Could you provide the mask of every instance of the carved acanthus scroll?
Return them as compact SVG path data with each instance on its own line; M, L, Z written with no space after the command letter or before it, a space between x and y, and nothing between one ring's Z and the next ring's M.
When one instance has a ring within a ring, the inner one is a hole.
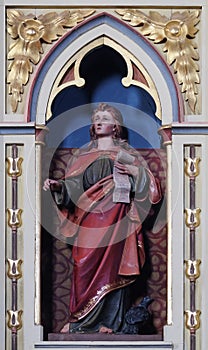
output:
M9 93L11 96L11 103L12 111L16 112L19 102L23 101L21 96L24 91L23 86L27 84L30 75L33 71L33 64L35 65L39 62L44 51L42 43L50 44L65 34L67 27L73 27L90 15L95 11L93 10L75 10L71 11L67 10L60 13L50 12L37 17L32 14L25 15L22 11L14 10L8 10L7 14L8 28L8 32L15 41L9 48L8 58L11 62L8 68L9 71L7 81L9 85Z
M173 65L174 71L176 75L178 83L181 85L181 92L185 94L185 98L192 112L196 112L197 97L198 91L196 84L200 84L199 71L199 67L196 62L199 58L196 42L193 41L198 30L196 27L200 20L199 18L200 12L197 10L190 12L191 11L177 12L173 13L170 18L160 14L159 12L151 11L147 15L136 9L120 9L115 11L120 15L121 15L123 20L128 21L130 25L138 28L142 34L146 36L156 44L164 44L163 51L167 53L167 61L169 65Z
M200 83L198 60L199 56L196 43L194 39L198 30L196 26L199 22L200 11L196 10L192 11L174 12L169 18L156 11L150 11L148 16L137 9L117 9L116 12L126 21L131 25L138 28L141 33L146 36L156 44L163 44L163 50L167 55L167 61L169 65L172 65L182 92L192 112L196 113L198 89L196 85ZM50 12L42 14L37 17L33 14L25 14L21 11L12 9L7 11L8 32L14 41L9 48L8 54L8 58L11 62L8 67L9 72L7 79L9 86L9 93L11 96L11 105L13 113L17 111L18 103L22 101L22 95L24 92L24 87L29 80L30 75L33 71L33 66L39 62L43 53L43 43L50 44L65 34L67 28L72 28L96 11L90 9L76 10L66 10L60 13L54 12Z

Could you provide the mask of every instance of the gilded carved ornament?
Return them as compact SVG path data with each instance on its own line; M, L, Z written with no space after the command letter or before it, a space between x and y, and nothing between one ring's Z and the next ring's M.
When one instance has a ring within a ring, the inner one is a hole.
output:
M185 208L184 213L185 211L185 220L186 226L190 229L194 229L198 227L199 227L200 223L200 215L201 209L199 208L191 209L189 208Z
M185 260L185 265L186 267L185 272L188 279L189 277L189 280L195 282L195 280L199 278L200 276L200 268L201 260L199 259L195 260Z
M15 329L16 330L20 330L22 327L22 315L23 311L22 310L16 311L11 310L7 310L8 318L7 325L11 330Z
M13 209L9 208L7 209L8 219L8 225L12 228L14 227L18 228L22 226L22 215L21 217L23 210L21 209Z
M186 328L190 330L191 333L193 333L198 329L200 328L200 317L201 311L199 310L194 311L186 310L185 313L186 324Z
M174 12L170 18L160 14L159 12L151 11L147 15L136 9L120 9L115 11L120 15L121 15L123 20L128 21L130 25L137 27L142 34L146 36L156 44L163 44L163 52L167 52L167 61L169 65L173 65L174 72L176 75L178 83L181 85L181 92L185 94L185 98L192 112L196 113L197 96L198 92L196 84L200 84L199 71L199 67L196 61L199 60L199 56L196 43L193 40L198 30L196 26L200 21L199 17L200 13L198 10L192 11Z
M23 158L21 157L17 157L15 158L11 157L7 157L6 162L7 160L7 172L10 177L18 177L22 175L22 167L21 165L23 161Z
M21 94L22 95L24 91L24 85L26 85L33 70L33 64L35 65L39 62L44 51L42 43L51 44L66 33L66 28L75 26L80 22L84 20L84 18L92 14L95 10L75 10L71 11L67 10L60 13L50 12L37 17L33 14L29 14L25 15L22 11L14 10L8 10L7 14L8 32L15 41L9 48L7 60L12 60L8 68L9 74L8 72L7 82L9 85L9 93L11 96L11 103L12 111L16 112L18 105L22 100Z
M193 159L189 157L190 158L185 158L185 171L186 175L190 177L190 178L194 178L198 176L199 174L199 170L200 172L199 166L200 158L198 157Z
M21 278L22 276L21 264L24 262L20 259L15 260L11 259L7 259L8 267L7 275L10 279L14 279L16 280Z

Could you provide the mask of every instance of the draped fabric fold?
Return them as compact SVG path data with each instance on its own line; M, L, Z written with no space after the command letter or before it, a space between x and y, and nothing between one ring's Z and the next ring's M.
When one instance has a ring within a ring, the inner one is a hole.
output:
M148 169L142 170L139 174L140 178L136 180L136 185L135 193L132 195L130 203L113 203L113 193L114 185L112 173L112 169L106 170L102 178L96 180L92 186L86 189L82 188L82 184L76 188L80 195L75 204L73 210L70 210L71 206L69 205L70 199L74 194L66 190L70 187L70 182L75 177L82 183L87 170L90 166L97 167L96 162L102 157L109 159L114 162L116 156L116 152L97 151L80 154L71 165L62 182L63 186L63 190L61 194L56 194L55 198L59 205L60 231L65 237L74 237L74 241L72 253L74 265L72 280L72 285L70 295L70 322L76 322L86 317L107 294L113 291L129 285L134 282L136 278L140 273L145 261L145 254L143 242L142 225L140 213L140 206L142 209L142 216L147 215L152 203L157 203L161 198L160 185ZM135 165L141 167L140 161L135 157Z

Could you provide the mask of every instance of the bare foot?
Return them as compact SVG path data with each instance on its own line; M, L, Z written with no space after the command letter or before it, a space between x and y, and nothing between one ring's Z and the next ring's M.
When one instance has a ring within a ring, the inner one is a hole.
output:
M112 329L108 328L104 326L101 326L99 330L99 333L106 333L110 334L113 333Z
M60 331L60 333L68 333L69 331L69 323L65 324L64 326Z

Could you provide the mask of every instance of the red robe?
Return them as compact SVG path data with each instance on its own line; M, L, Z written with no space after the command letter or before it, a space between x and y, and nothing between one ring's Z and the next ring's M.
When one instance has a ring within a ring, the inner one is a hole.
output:
M111 175L105 177L96 183L81 195L76 204L75 210L72 214L67 208L62 209L60 216L61 219L60 230L63 235L67 237L75 237L72 254L74 262L71 291L70 294L70 322L75 322L86 316L99 302L107 293L119 288L124 287L133 282L140 273L145 260L142 231L142 224L139 213L139 208L145 201L149 200L149 203L157 203L161 198L161 193L159 184L150 171L146 169L149 182L148 192L138 199L137 197L129 203L113 203L112 197L114 187L113 176ZM66 180L82 174L89 165L103 155L115 160L117 152L97 151L80 154L65 176L65 182ZM141 166L136 157L134 165Z

